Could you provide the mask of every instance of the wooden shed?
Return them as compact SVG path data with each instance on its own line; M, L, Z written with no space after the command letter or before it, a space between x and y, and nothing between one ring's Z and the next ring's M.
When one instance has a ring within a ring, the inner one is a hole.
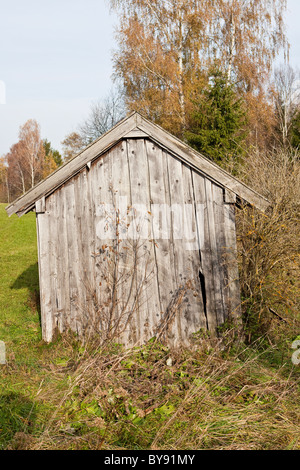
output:
M112 337L128 346L141 343L154 336L165 339L171 344L189 343L192 334L202 329L214 332L227 318L237 318L240 314L240 294L236 252L235 208L237 199L253 205L263 211L269 205L267 200L209 160L158 126L150 122L137 113L132 113L80 153L6 208L8 215L17 214L21 216L30 211L36 211L42 333L43 339L49 343L56 333L71 329L81 335L93 332L106 338Z

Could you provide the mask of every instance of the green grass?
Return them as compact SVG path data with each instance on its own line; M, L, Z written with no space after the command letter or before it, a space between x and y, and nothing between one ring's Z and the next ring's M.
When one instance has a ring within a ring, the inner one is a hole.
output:
M5 341L7 352L7 365L0 365L0 449L243 449L300 449L299 417L299 369L291 364L291 351L281 351L278 345L267 347L265 339L247 348L225 330L221 344L214 344L202 335L194 350L173 351L153 340L143 347L125 351L120 345L112 344L100 348L98 342L83 346L73 334L66 334L48 346L41 340L38 294L38 279L35 216L31 213L19 219L15 216L7 218L3 203L0 207L0 340Z
M27 387L24 376L20 371L33 358L32 345L40 340L40 327L38 303L38 282L35 216L31 213L20 219L15 215L8 219L4 204L0 204L0 340L5 341L7 362L15 369L15 373L11 370L9 374L2 365L0 371L0 448L13 438L16 432L23 431L28 427L25 423L26 416L34 416L33 403L25 396Z
M6 213L4 204L0 204L0 277L1 281L0 290L0 336L1 340L5 341L9 352L18 351L18 346L21 341L23 351L24 346L36 340L40 335L39 320L38 297L38 274L35 214L30 213L20 219L15 215L9 218Z

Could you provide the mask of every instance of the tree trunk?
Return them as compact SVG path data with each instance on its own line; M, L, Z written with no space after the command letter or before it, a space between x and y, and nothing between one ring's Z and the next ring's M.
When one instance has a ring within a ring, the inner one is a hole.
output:
M179 35L178 57L179 81L179 101L181 118L182 136L183 137L185 129L186 129L186 116L185 107L184 84L184 77L183 54L183 48L184 50L183 42L183 38L182 23L181 18L180 16L179 27L179 32L178 37Z
M226 84L227 86L230 84L231 78L232 69L234 53L235 44L236 36L236 30L233 12L231 14L231 18L230 22L231 22L230 28L231 32L231 39L229 49L229 57L227 73L227 80Z
M179 52L179 100L181 115L182 129L182 133L185 131L186 127L186 120L185 105L185 101L183 85L183 54L181 49Z
M6 184L7 196L7 203L10 204L10 196L9 185L7 172L6 171L6 176L5 180Z
M20 163L18 162L19 173L21 178L22 190L22 194L25 194L26 191L25 182L24 176Z
M32 164L31 169L31 188L33 188L35 184L35 176L34 167Z

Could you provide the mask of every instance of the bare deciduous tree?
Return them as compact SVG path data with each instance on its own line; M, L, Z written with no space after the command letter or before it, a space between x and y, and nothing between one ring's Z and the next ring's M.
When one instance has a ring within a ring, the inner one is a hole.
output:
M83 149L109 130L120 120L125 117L126 109L124 102L124 97L121 91L112 90L108 96L103 100L94 103L91 107L88 117L78 126L77 131L71 133L62 141L64 157L66 161L70 159L82 151Z
M102 101L98 101L91 106L90 112L88 117L79 127L79 133L84 145L88 145L112 128L115 124L125 116L125 108L123 96L118 92L113 91Z
M279 129L280 139L284 148L290 145L289 138L290 130L295 116L300 107L300 74L299 70L295 70L289 65L283 65L276 69L275 68L274 79L274 100L278 131Z

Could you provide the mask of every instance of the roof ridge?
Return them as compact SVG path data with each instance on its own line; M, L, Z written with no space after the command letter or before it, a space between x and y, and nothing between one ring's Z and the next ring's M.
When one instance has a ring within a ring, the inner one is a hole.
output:
M117 123L113 128L109 130L64 164L24 194L7 206L6 210L9 216L16 213L20 216L29 211L33 208L36 201L43 197L47 197L54 191L84 168L85 165L98 158L124 138L130 138L130 133L138 129L143 132L143 137L147 136L164 148L171 154L179 158L197 171L201 172L220 185L230 190L249 203L254 205L264 212L269 203L269 201L257 192L219 166L158 125L151 122L137 111L133 111Z

